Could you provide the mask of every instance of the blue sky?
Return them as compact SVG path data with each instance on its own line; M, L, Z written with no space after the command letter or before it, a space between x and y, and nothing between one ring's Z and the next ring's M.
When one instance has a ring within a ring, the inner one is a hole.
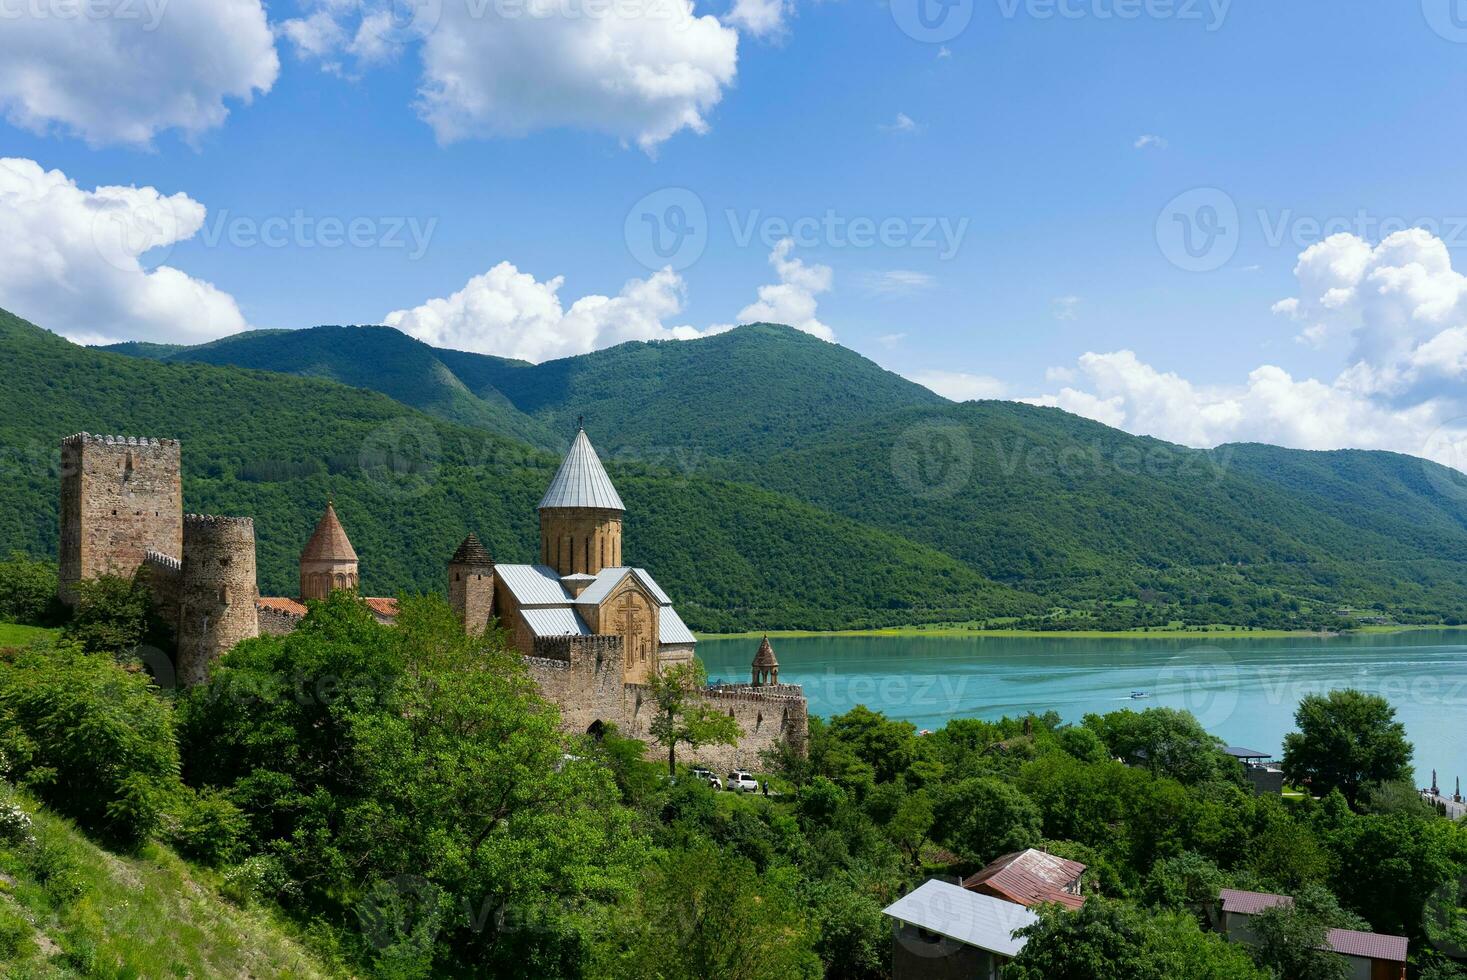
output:
M740 0L688 8L685 0L555 0L547 16L523 17L523 0L417 0L392 28L374 0L93 0L93 16L75 16L66 0L0 0L0 155L13 161L8 184L0 180L0 231L27 244L0 245L0 304L76 339L198 340L239 329L387 320L432 342L539 359L635 337L690 336L759 315L787 319L953 396L1025 397L1194 445L1253 438L1310 448L1392 448L1455 462L1463 444L1459 384L1467 371L1467 290L1451 264L1467 241L1461 89L1467 58L1467 1L1337 5L1273 0L962 0L925 9L941 41L910 37L918 2ZM163 247L139 252L136 228L86 253L80 215L157 223L157 196L170 198ZM653 227L687 246L664 271L647 248ZM321 221L358 224L358 243L336 244ZM885 242L859 243L862 230L884 229ZM289 223L277 244L256 238ZM141 198L96 191L135 186Z

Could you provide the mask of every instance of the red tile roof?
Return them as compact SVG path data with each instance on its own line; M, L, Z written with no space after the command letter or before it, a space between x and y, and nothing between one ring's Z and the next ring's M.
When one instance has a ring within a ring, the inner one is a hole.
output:
M301 561L325 561L356 562L358 558L334 510L334 505L328 500L328 506L319 521L301 556Z
M257 602L257 607L264 608L301 617L305 616L307 612L307 607L296 599L281 597L258 597Z
M1398 962L1406 962L1409 943L1405 937L1340 929L1330 929L1326 936L1326 945L1330 950L1343 955Z
M963 882L963 887L974 891L990 891L1000 897L1026 907L1051 902L1078 909L1084 902L1084 897L1065 890L1087 870L1085 865L1032 848L1027 850L1002 856Z
M394 598L386 598L369 597L362 599L373 612L383 616L395 618L398 613L398 600Z
M1220 891L1223 911L1248 915L1258 914L1268 909L1283 906L1292 906L1294 901L1291 897L1282 895L1245 891L1225 888Z

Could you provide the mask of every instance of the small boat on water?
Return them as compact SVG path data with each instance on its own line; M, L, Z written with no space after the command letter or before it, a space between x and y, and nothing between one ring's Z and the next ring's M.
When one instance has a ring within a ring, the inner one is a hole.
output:
M1149 698L1150 696L1149 692L1143 691L1133 691L1130 695L1130 699L1137 700Z

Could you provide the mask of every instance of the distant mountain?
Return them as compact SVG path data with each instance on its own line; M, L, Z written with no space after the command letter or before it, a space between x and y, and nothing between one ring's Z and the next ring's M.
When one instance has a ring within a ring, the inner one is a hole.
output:
M362 558L363 590L377 594L443 588L444 563L467 530L475 530L500 561L532 561L538 546L537 504L559 457L495 433L438 420L383 395L321 379L201 363L138 358L80 347L0 310L0 353L7 365L7 383L0 387L0 444L7 451L0 472L0 555L14 549L48 557L56 555L59 440L77 430L183 439L185 505L191 511L254 516L262 592L294 595L298 554L329 495ZM1038 598L991 582L949 555L769 491L635 462L609 467L628 508L625 558L652 569L694 629L831 628L1033 614L1043 610Z

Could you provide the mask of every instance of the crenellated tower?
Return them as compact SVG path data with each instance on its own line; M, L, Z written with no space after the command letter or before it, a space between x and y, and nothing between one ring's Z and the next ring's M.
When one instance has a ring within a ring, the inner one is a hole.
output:
M187 686L205 682L212 662L242 640L258 636L255 538L253 520L246 517L225 517L189 514L183 519L183 549L178 600L177 663L179 681Z
M75 582L109 573L130 578L139 568L150 550L178 560L183 549L180 447L177 440L95 435L83 432L61 440L59 595L67 603L75 602Z
M300 557L299 597L302 601L327 598L334 590L357 590L359 583L359 564L358 557L337 516L332 502L328 500L328 505Z
M622 566L622 521L625 507L582 427L580 427L569 451L539 505L541 532L541 564L554 568L561 576L598 574L603 568Z
M448 592L449 602L468 633L477 635L483 633L494 614L495 567L493 559L475 534L470 532L448 562Z

